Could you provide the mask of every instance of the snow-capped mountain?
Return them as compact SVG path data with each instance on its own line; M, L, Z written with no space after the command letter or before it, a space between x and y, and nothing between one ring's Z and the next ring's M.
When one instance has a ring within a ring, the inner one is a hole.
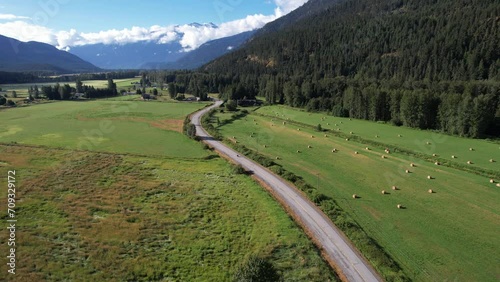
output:
M164 40L163 36L153 41L142 41L133 43L119 44L96 44L71 47L69 52L99 67L106 69L135 69L156 66L164 64L171 66L175 66L175 62L195 51L186 52L181 43L183 36L182 32L176 32L176 40ZM238 47L243 43L240 35L235 37L227 37L223 44L227 45L225 52L217 51L212 52L208 51L203 52L209 57L204 58L198 65L196 62L189 64L189 68L200 66L205 63ZM205 24L193 23L188 27L198 28L217 29L217 25L210 23ZM164 36L172 37L172 33ZM219 50L220 46L216 44Z

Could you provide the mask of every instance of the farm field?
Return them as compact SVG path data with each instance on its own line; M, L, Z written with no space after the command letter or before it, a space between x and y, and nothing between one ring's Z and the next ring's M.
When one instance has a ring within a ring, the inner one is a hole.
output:
M417 130L405 127L398 127L388 124L377 123L369 121L359 120L351 120L347 118L341 118L306 112L284 106L272 106L258 109L257 113L267 115L279 117L281 119L288 119L297 121L314 126L321 124L322 128L339 131L345 134L352 132L357 136L367 140L379 142L386 144L389 149L391 146L398 146L417 153L426 155L431 159L433 154L437 154L437 158L442 159L447 162L451 162L462 165L467 166L467 160L473 163L469 166L476 167L498 172L500 169L500 141L494 142L477 139L470 139L447 135L430 131ZM492 158L495 162L489 162Z
M197 161L159 156L143 156L55 149L14 145L0 145L0 180L5 183L8 170L16 169L17 204L16 209L17 228L16 238L17 254L17 267L14 281L200 281L230 281L237 270L252 254L266 257L287 281L335 281L335 277L312 244L267 192L246 176L233 174L231 165L217 157ZM6 263L0 267L0 280L5 281L8 275ZM7 188L0 191L0 201L6 202ZM0 232L0 241L7 241L8 232ZM7 254L7 244L1 244L0 252Z
M283 107L261 107L256 113L270 116L252 114L240 119L233 119L230 113L217 114L220 124L219 131L230 140L238 142L267 156L288 170L302 177L322 193L334 199L346 212L400 264L407 275L416 281L496 281L500 274L498 267L500 239L497 235L500 231L500 189L487 177L444 166L439 166L430 161L392 152L388 155L382 148L372 148L368 145L332 135L318 132L311 128L289 123L286 119L316 126L319 122L323 128L331 128L326 123L337 124L341 131L368 139L372 138L379 142L418 152L421 142L424 146L420 154L432 156L435 152L439 157L455 154L459 157L453 161L463 161L470 159L479 167L495 172L499 172L498 162L490 163L491 158L499 159L499 145L489 141L464 139L427 132L362 121L336 118L329 116L322 122L322 114L311 114ZM353 199L352 194L359 195L358 199ZM403 205L404 209L397 209L398 204ZM277 114L286 121L276 119ZM399 190L391 190L394 185Z
M181 133L184 118L189 114L205 106L205 103L162 103L156 102L99 100L84 102L59 102L19 108L0 110L0 126L4 129L0 134L0 143L16 142L22 144L39 145L62 148L139 154L200 159L208 155L197 142L191 141Z

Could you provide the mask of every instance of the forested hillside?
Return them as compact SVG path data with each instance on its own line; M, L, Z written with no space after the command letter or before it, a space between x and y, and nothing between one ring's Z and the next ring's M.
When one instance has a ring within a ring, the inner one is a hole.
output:
M493 0L382 0L378 1L366 0L311 0L308 4L280 20L279 28L268 28L266 32L262 32L243 48L210 63L203 68L201 73L183 75L175 82L189 91L203 87L211 91L222 91L224 99L237 99L258 95L265 96L268 103L281 103L314 111L318 110L330 112L335 115L378 121L390 121L395 124L426 129L437 129L448 133L471 137L500 136L500 47L500 2ZM286 19L299 13L311 15L297 21ZM318 9L318 5L326 5L326 9ZM311 13L312 6L316 12Z

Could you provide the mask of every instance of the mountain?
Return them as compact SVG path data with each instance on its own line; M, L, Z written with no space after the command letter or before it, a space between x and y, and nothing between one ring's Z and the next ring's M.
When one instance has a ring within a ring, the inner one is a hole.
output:
M64 51L59 50L53 46L48 44L36 42L22 42L15 39L0 35L0 71L15 72L23 72L44 71L58 73L70 73L93 72L102 71L99 68L85 61L74 55Z
M224 55L238 48L250 39L255 33L255 31L250 31L228 37L210 41L202 45L197 49L187 53L182 57L174 62L164 63L148 63L143 65L142 68L149 69L168 69L172 70L179 69L195 69L209 62L214 59Z
M276 72L287 75L299 74L303 77L313 75L336 77L351 77L377 79L424 80L446 80L499 79L500 73L500 17L500 2L493 0L444 0L440 1L428 0L381 0L377 1L363 0L310 0L308 3L286 16L266 26L244 47L205 66L204 69L220 73L250 73L255 74Z
M249 32L221 39L206 43L195 50L190 52L184 52L180 41L183 37L183 33L177 32L177 39L168 43L160 43L167 40L162 38L152 41L142 41L133 43L121 44L96 44L71 47L69 52L78 56L102 68L109 69L188 69L196 68L230 51L230 47L237 48L253 34L253 32ZM193 23L188 26L196 28L204 27L207 28L217 28L216 24L210 23L205 24Z
M150 41L144 41L140 42L123 44L96 44L72 47L69 52L78 56L102 68L109 69L138 69L142 67L145 62L172 62L182 57L186 53L180 52L183 48L178 41L165 44L160 44Z

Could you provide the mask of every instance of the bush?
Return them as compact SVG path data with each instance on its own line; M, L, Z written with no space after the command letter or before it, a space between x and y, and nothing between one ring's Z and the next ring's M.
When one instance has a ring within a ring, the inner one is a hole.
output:
M14 101L10 100L8 100L6 104L7 106L14 107L16 106L16 103Z
M5 97L1 96L0 97L0 106L3 105L5 105L7 103L7 99Z
M237 102L233 100L228 100L230 101L227 101L225 105L226 109L226 110L231 111L236 111L237 109Z
M240 165L236 165L234 166L233 167L232 172L235 174L246 174L246 170Z
M235 282L251 282L249 281L256 282L283 281L283 279L275 268L272 263L263 258L251 256L248 261L239 268L235 274L234 279Z

